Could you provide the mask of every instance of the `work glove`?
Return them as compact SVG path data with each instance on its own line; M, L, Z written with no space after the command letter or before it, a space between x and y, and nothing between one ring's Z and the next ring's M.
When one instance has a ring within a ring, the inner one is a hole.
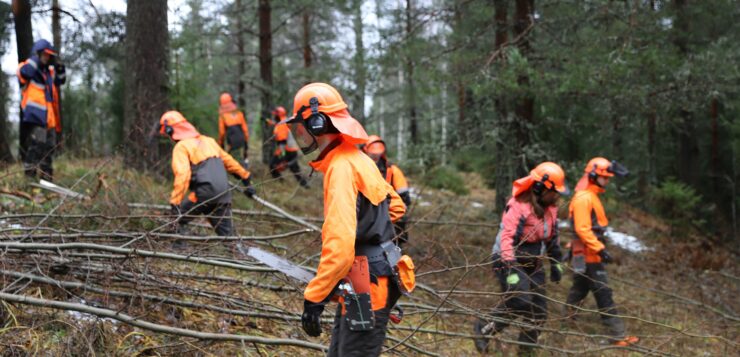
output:
M302 327L307 334L312 337L316 337L320 336L321 332L321 328L320 319L322 313L324 309L324 304L318 303L314 303L304 299L304 311L301 317Z
M558 262L550 264L550 280L555 283L559 283L562 279L563 268L561 264Z
M249 177L245 179L242 179L242 183L245 188L244 193L247 197L252 198L256 193L256 189L251 185L251 181Z
M66 72L66 67L63 63L57 62L55 63L53 63L57 74L65 74Z
M607 249L602 249L598 254L601 258L602 262L605 264L609 264L613 262L613 258L612 257L606 250Z
M509 286L509 290L518 290L518 287L521 280L516 268L513 266L517 263L514 261L509 262L503 262L506 266L506 284Z

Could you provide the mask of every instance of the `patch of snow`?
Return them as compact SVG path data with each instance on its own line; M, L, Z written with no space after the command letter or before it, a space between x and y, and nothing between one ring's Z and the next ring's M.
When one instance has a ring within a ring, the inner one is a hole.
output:
M409 194L413 201L414 200L421 199L422 196L421 195L415 187L410 187L408 190Z
M607 227L607 231L606 235L611 243L631 252L636 253L652 250L643 243L636 237L620 232L614 230L610 227ZM558 223L558 227L561 229L570 229L570 220L560 220Z
M607 236L612 243L628 251L637 253L649 250L649 248L642 243L638 238L627 234L615 231L611 227L607 227Z
M483 208L485 207L484 204L478 202L472 201L474 202L471 202L472 207L475 208Z
M417 204L422 207L426 207L431 206L431 203L426 201L421 201Z
M68 309L67 313L74 319L80 322L93 322L99 320L109 322L115 325L119 323L119 321L109 318L101 318L95 315L76 311L69 311ZM84 299L81 299L78 303L85 305L88 305Z

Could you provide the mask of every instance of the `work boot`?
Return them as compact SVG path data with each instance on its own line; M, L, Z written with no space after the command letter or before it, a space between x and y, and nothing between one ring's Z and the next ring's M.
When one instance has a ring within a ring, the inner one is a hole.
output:
M621 318L614 316L609 316L607 317L602 317L602 322L608 329L609 336L613 336L604 341L606 344L614 344L624 340L625 338L625 327L624 322Z
M485 320L479 319L474 323L474 332L478 337L473 338L476 350L480 353L486 353L488 350L489 340L486 336L493 328L486 328L488 324Z

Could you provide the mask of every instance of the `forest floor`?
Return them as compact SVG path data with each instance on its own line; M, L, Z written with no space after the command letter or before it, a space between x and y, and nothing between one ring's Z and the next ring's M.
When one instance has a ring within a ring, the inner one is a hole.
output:
M239 254L234 240L188 240L185 248L172 247L174 236L168 236L168 210L150 206L133 207L131 203L166 205L171 187L170 179L157 179L124 167L119 159L73 159L62 156L56 163L56 183L94 198L85 201L67 198L30 186L17 164L0 173L0 235L0 242L63 244L80 243L136 248L128 253L59 247L50 250L3 246L0 265L5 293L108 309L161 325L231 336L246 335L327 345L334 306L326 308L324 334L312 339L301 330L302 287L276 272L253 271L265 268ZM740 354L740 268L737 255L715 243L722 240L693 233L682 239L672 236L670 227L659 219L615 200L605 203L614 229L638 238L648 249L637 253L610 246L617 262L607 267L620 314L624 316L629 333L642 339L636 346L625 349L601 345L603 331L592 297L588 298L575 322L567 318L563 303L572 279L568 273L560 284L548 283L549 315L539 342L541 356L569 354L617 356L638 355L719 356ZM405 250L416 261L418 288L412 295L401 299L406 315L399 325L391 325L384 355L478 356L471 339L473 322L501 301L500 289L492 274L488 258L497 231L499 215L493 212L495 193L485 188L479 175L463 173L470 195L463 196L423 187L413 176L409 178L415 195L409 243ZM293 345L207 340L149 331L109 318L102 319L86 313L6 301L1 301L0 356L141 355L251 355L272 356L321 355L321 351ZM238 193L234 193L235 225L245 245L266 248L306 267L316 267L321 235L284 219ZM290 212L318 224L322 213L321 175L314 174L308 190L300 188L289 174L282 180L270 179L264 164L254 163L253 168L258 195ZM492 341L489 355L516 355L517 327L511 326ZM186 260L138 254L143 250L185 256ZM193 236L211 236L211 230L201 225L193 228ZM256 239L286 232L289 237ZM564 243L571 239L569 231L561 231ZM32 282L18 274L26 274L38 278Z

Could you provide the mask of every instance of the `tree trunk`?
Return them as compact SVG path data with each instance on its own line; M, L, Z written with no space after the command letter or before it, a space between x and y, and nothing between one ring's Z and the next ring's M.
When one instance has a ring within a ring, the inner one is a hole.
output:
M0 84L0 103L4 103L0 107L0 162L12 163L14 159L10 147L10 138L7 106L4 104L7 103L9 91L8 84L9 81L7 79ZM0 18L6 19L11 11L11 7L6 3L0 3ZM3 22L0 26L0 31L7 31L7 23ZM0 56L5 55L5 46L0 51Z
M695 187L698 183L697 179L699 170L697 166L699 151L694 120L691 112L684 108L680 108L679 113L680 121L678 139L679 144L678 177L687 183ZM673 0L676 8L675 34L674 43L683 59L688 60L689 53L688 42L690 19L687 13L688 0Z
M312 65L312 52L310 40L311 40L310 12L310 8L303 9L302 20L302 25L303 29L302 34L302 41L304 66L306 78L304 82L306 84L311 82L309 71Z
M33 45L33 35L31 17L31 6L29 0L12 0L12 10L14 18L17 52L19 63L24 61L30 57ZM27 135L25 128L22 124L22 112L19 105L19 156L22 160L26 152L25 143L25 139Z
M527 74L523 74L518 77L518 82L523 92L517 100L515 107L515 113L517 118L516 133L515 137L517 138L516 148L525 149L531 145L531 141L529 129L535 125L534 118L534 97L528 93L530 84L530 80ZM533 24L534 8L534 0L517 0L514 27L514 37L522 36L518 46L521 53L524 57L529 57L531 50L529 35L525 34ZM528 174L528 166L533 166L532 158L523 157L523 160L517 160L515 173L519 178Z
M418 144L418 129L416 107L416 97L414 76L415 66L411 53L407 49L406 54L406 75L405 73L407 84L407 101L409 113L409 125L411 140L413 144ZM412 42L413 7L413 0L406 0L406 9L405 13L406 21L406 37L407 41Z
M352 7L354 12L353 23L353 27L355 38L355 58L354 58L356 89L352 112L355 118L359 120L364 126L365 122L365 107L366 79L365 56L363 37L362 6L363 0L355 0Z
M124 121L128 143L125 153L125 161L128 166L140 169L152 169L159 160L158 134L159 118L169 108L167 84L168 44L167 0L128 0L126 23L126 38L125 53L126 61Z
M237 33L236 31L238 59L238 64L237 96L237 105L243 110L246 104L245 95L245 87L246 89L244 78L246 75L246 57L244 35L243 7L241 0L236 0L235 3L236 7L235 11L236 15Z
M61 64L61 49L62 45L61 30L61 10L59 0L52 0L52 27L53 45L59 55L59 61ZM62 101L62 86L57 86L58 100L59 114L58 112L57 124L61 130L63 128ZM63 143L66 132L62 130L62 137L57 137L58 143ZM59 147L63 147L60 144Z
M272 40L271 17L271 8L269 0L259 0L258 10L259 24L259 56L261 84L261 95L262 117L260 121L261 125L263 142L262 149L262 159L265 164L269 163L272 154L273 140L271 140L272 134L268 129L266 119L270 117L271 110L273 105L272 100L273 72L272 74Z
M502 135L502 137L497 138L495 146L496 150L496 157L498 164L494 180L494 184L496 193L495 206L497 212L503 212L509 195L509 188L513 180L511 167L513 165L511 156L507 149L509 146L504 141L508 135ZM495 14L495 36L494 51L500 51L504 44L508 42L508 0L494 0ZM497 98L495 102L499 125L503 129L499 132L507 133L510 129L508 122L508 111L506 107L505 98ZM503 60L503 50L502 53L496 60L495 65L502 66L506 63Z
M710 171L712 186L711 188L713 196L718 197L720 182L720 171L719 148L719 128L718 121L719 101L715 96L710 103L711 136L710 163Z

